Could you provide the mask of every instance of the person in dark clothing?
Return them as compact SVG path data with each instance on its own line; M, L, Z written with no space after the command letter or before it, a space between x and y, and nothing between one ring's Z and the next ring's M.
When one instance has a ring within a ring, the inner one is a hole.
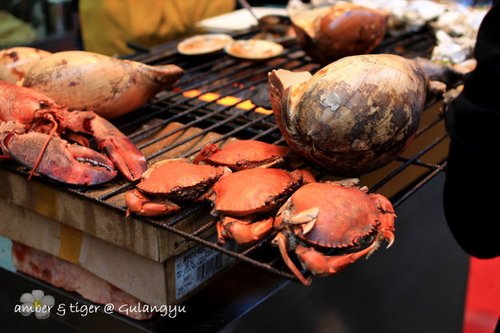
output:
M474 51L477 62L477 68L466 77L463 92L448 106L446 123L451 139L443 198L445 214L449 227L460 246L470 255L479 258L492 258L500 255L500 243L498 231L500 224L500 58L500 0L494 2L480 26Z

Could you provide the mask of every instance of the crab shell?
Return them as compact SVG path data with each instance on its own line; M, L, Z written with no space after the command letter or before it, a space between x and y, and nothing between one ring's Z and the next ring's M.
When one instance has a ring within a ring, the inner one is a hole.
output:
M324 65L346 56L369 53L382 41L386 31L388 16L387 12L345 2L339 2L330 7L320 8L302 12L291 16L292 23L297 35L297 39L302 49L315 60Z
M213 188L214 213L220 213L224 215L235 217L246 217L271 211L283 203L302 183L302 173L298 171L289 172L284 170L271 168L265 169L257 168L236 172L226 176L216 183Z
M369 236L373 234L381 223L380 218L383 213L377 205L374 195L365 192L355 187L343 187L336 184L322 183L310 183L298 189L280 209L275 219L275 227L282 228L286 223L287 218L302 212L317 208L318 212L314 225L310 231L304 230L304 224L291 226L295 236L306 244L318 247L344 249L359 245Z
M141 182L137 186L142 192L155 196L162 196L171 198L177 200L194 200L206 193L209 189L218 179L231 170L223 167L216 167L208 165L196 165L191 163L184 159L174 159L172 160L166 160L158 162L151 167L143 174Z
M221 149L217 146L209 143L195 159L194 163L201 161L211 165L222 166L226 166L235 171L259 167L270 167L283 162L284 157L289 154L289 148L282 146L278 146L255 140L239 140L228 143Z

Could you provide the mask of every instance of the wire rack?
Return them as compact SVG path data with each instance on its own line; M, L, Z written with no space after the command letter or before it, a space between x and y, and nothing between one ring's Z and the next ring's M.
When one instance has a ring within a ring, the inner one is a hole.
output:
M315 71L321 67L313 62L295 45L288 48L279 57L260 62L243 61L221 54L206 58L185 58L166 46L134 55L131 59L153 65L172 63L185 68L185 75L173 89L161 92L149 103L139 110L114 121L115 125L140 147L149 163L165 158L192 157L202 148L194 144L209 136L209 142L219 144L230 138L256 139L276 144L285 144L269 109L267 97L267 73L274 68ZM159 218L136 217L137 219L214 249L232 257L288 279L296 279L281 262L277 251L269 249L272 235L248 247L234 250L202 237L208 231L215 228L216 220L212 219L195 230L187 232L177 226L192 215L210 211L207 204L189 204L175 215ZM419 168L419 177L390 197L396 208L446 167L446 159L442 158L436 163L424 162L426 156L438 146L446 142L447 137L445 133L434 134L436 127L442 126L443 118L441 112L437 112L430 120L417 131L416 138L425 137L428 143L410 155L400 156L383 174L374 176L369 187L373 191L377 191L412 168ZM409 32L386 38L377 49L377 53L393 53L410 57L421 56L428 57L435 42L432 32L424 28L418 31ZM63 188L85 198L125 212L123 194L136 185L119 178L101 188ZM435 107L439 101L433 100L428 103L424 114ZM249 99L255 102L244 108L240 105ZM248 38L252 32L235 37ZM62 185L51 183L57 187Z

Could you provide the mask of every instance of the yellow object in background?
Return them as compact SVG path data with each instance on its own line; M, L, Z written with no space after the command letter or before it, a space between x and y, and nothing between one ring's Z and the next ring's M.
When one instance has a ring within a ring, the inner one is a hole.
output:
M2 10L0 13L0 49L15 46L22 44L28 44L33 42L37 39L37 34L34 28L30 24L23 21L14 16L8 12Z
M126 46L128 40L147 47L153 46L167 41L198 33L195 29L195 23L203 19L229 12L235 9L235 0L148 0L144 1L134 0L79 0L80 21L82 37L85 50L110 55L131 53L133 51Z

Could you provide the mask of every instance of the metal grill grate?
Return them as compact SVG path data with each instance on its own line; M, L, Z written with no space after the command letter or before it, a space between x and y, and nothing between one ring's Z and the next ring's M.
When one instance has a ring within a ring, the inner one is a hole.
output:
M218 144L231 137L262 140L270 143L283 144L283 139L275 123L272 114L258 109L258 105L245 109L236 106L243 101L263 93L267 95L267 74L270 70L279 68L314 71L319 69L319 65L312 63L298 47L294 46L278 57L264 62L251 62L238 60L225 55L218 55L210 59L191 59L183 57L167 48L159 48L147 53L137 55L130 59L154 65L173 63L185 69L186 73L174 89L162 92L151 102L135 112L113 122L136 143L143 152L151 151L145 156L150 163L165 157L191 157L201 149L194 144L208 135L218 133L208 141ZM190 204L176 215L160 218L136 217L140 220L199 243L288 279L296 279L281 262L277 250L269 251L270 236L243 250L234 251L201 237L204 232L215 227L216 220L212 220L192 232L187 232L176 227L179 223L194 214L209 209L205 204ZM420 177L391 197L394 207L398 206L446 167L445 157L436 163L422 161L428 154L446 141L446 134L431 134L437 126L442 126L442 112L437 112L427 124L419 129L417 137L425 137L431 141L410 156L401 156L382 176L376 176L370 187L372 191L377 191L413 167L419 168ZM408 57L421 56L428 57L434 42L432 33L426 29L386 38L376 51L380 53L397 53ZM73 188L68 190L126 213L123 201L117 199L135 185L120 178L102 188ZM208 93L219 94L210 100L201 101L199 97ZM232 96L240 99L226 105L220 105L221 101ZM425 114L439 102L435 100L428 104ZM196 127L196 131L176 139L180 135ZM178 148L191 146L180 153L176 153ZM245 38L249 35L241 35L237 38ZM196 92L186 96L187 91ZM174 122L178 125L168 129ZM160 134L151 136L161 130Z

